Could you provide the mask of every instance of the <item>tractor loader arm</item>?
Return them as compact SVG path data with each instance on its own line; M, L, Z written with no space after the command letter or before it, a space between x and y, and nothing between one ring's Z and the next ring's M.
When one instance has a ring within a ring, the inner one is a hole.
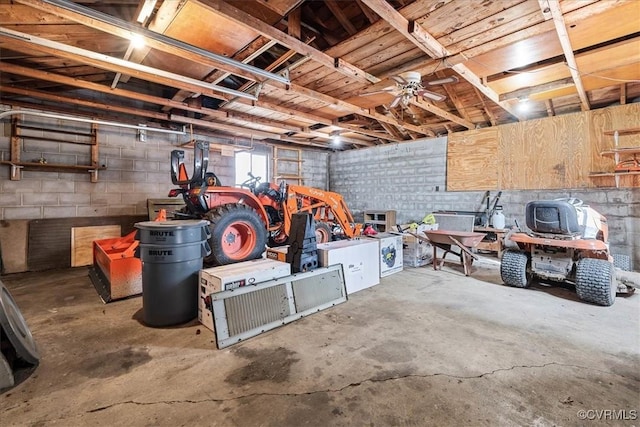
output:
M287 191L287 195L285 216L290 220L292 213L308 211L314 213L314 217L317 221L328 222L334 222L338 224L348 238L352 238L361 234L362 224L355 224L353 217L344 200L340 194L333 192L325 191L315 188L303 186L289 185Z

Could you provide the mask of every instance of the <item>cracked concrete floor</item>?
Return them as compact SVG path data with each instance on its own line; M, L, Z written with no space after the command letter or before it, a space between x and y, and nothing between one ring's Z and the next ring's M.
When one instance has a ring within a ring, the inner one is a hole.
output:
M603 413L587 412L594 421L580 419L580 411L615 411L611 425L640 425L635 416L640 409L640 294L618 299L608 308L581 303L571 289L538 285L526 290L502 286L496 262L476 263L471 277L465 277L455 265L436 272L429 267L410 269L383 279L379 286L357 293L345 303L223 350L215 350L212 333L195 322L176 328L154 329L139 324L141 297L103 305L91 285L85 268L7 276L2 279L11 291L32 330L42 355L41 365L0 397L0 425L73 425L352 426L602 425Z

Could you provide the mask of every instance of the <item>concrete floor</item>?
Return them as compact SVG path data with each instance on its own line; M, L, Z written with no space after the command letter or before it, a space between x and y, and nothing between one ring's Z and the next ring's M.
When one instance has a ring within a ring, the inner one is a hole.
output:
M353 295L347 302L223 350L215 349L212 333L195 322L176 328L154 329L141 325L141 297L103 305L88 279L86 268L5 276L2 280L10 289L37 340L42 357L41 364L17 386L0 395L0 425L95 425L320 426L339 425L360 426L602 425L603 418L627 418L603 424L639 426L640 394L640 295L616 299L614 306L606 308L579 302L573 290L539 285L527 290L502 286L495 260L475 264L473 275L467 279L455 265L434 273L431 266L407 270L383 279L380 285Z

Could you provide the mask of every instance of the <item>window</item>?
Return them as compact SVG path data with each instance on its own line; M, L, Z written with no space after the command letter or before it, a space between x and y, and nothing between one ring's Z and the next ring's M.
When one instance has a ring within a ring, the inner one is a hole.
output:
M250 172L257 177L261 177L261 182L268 182L267 167L267 154L257 154L249 152L239 152L235 154L235 180L236 186L238 186L249 179L248 173Z

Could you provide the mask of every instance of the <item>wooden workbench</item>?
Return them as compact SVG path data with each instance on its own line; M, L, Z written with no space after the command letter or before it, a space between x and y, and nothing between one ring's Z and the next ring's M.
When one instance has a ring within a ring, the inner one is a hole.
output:
M475 247L476 250L485 251L496 252L498 257L501 258L504 247L504 238L509 230L507 229L497 229L490 227L474 227L474 232L482 232L487 233L486 237Z

